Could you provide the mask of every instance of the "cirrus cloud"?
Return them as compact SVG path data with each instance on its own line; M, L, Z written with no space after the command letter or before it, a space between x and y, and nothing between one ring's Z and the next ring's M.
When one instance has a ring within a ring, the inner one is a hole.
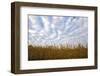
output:
M29 45L41 46L58 45L56 46L61 45L67 45L65 44L69 45L67 44L72 45L76 45L81 43L84 46L86 46L88 42L88 19L87 17L73 16L46 16L34 15L30 15L28 18L28 28L29 26L28 33L28 39Z

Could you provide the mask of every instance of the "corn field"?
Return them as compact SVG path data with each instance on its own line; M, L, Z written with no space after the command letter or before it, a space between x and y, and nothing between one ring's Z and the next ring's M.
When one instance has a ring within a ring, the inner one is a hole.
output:
M28 48L28 60L46 60L61 59L72 59L87 58L88 56L88 48L83 46L79 44L78 46L72 48L70 47L66 47L60 46L62 47L58 48L54 46L49 46L45 47L35 46L29 45Z

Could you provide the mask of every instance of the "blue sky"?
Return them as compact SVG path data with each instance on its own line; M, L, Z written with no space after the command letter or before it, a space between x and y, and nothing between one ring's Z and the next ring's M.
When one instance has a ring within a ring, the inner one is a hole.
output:
M29 45L43 46L48 45L48 46L51 45L58 45L56 46L65 45L66 47L66 44L72 45L76 45L80 43L81 44L85 46L88 42L88 19L87 17L71 16L45 16L33 15L29 15L28 20L28 28L29 26L28 33L28 41Z

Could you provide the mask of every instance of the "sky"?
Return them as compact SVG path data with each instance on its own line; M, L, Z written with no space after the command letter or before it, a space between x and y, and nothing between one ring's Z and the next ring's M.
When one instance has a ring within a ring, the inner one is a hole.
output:
M28 18L28 43L29 45L40 46L50 46L54 45L56 46L65 45L63 46L70 45L75 45L82 44L83 46L87 46L86 45L88 42L88 17L72 16L55 16L51 15L50 17L50 15L46 16L38 15L29 15Z

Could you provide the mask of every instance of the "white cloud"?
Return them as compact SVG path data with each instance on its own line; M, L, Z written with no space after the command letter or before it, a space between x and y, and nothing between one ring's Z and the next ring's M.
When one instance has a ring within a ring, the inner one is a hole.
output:
M29 29L29 44L31 44L39 46L51 45L56 44L54 45L67 44L75 44L75 45L79 43L81 43L85 46L87 44L88 32L88 26L87 21L88 23L88 18L86 17L72 17L74 16L70 17L72 16L68 17L62 16L63 17L58 16L29 16L29 20L31 20L32 24L28 25L29 26L33 26L34 29ZM37 17L39 17L42 19L37 19ZM39 22L42 22L43 24L39 24ZM44 28L39 27L42 25L43 27ZM62 22L65 21L65 23ZM48 18L50 17L50 19Z

